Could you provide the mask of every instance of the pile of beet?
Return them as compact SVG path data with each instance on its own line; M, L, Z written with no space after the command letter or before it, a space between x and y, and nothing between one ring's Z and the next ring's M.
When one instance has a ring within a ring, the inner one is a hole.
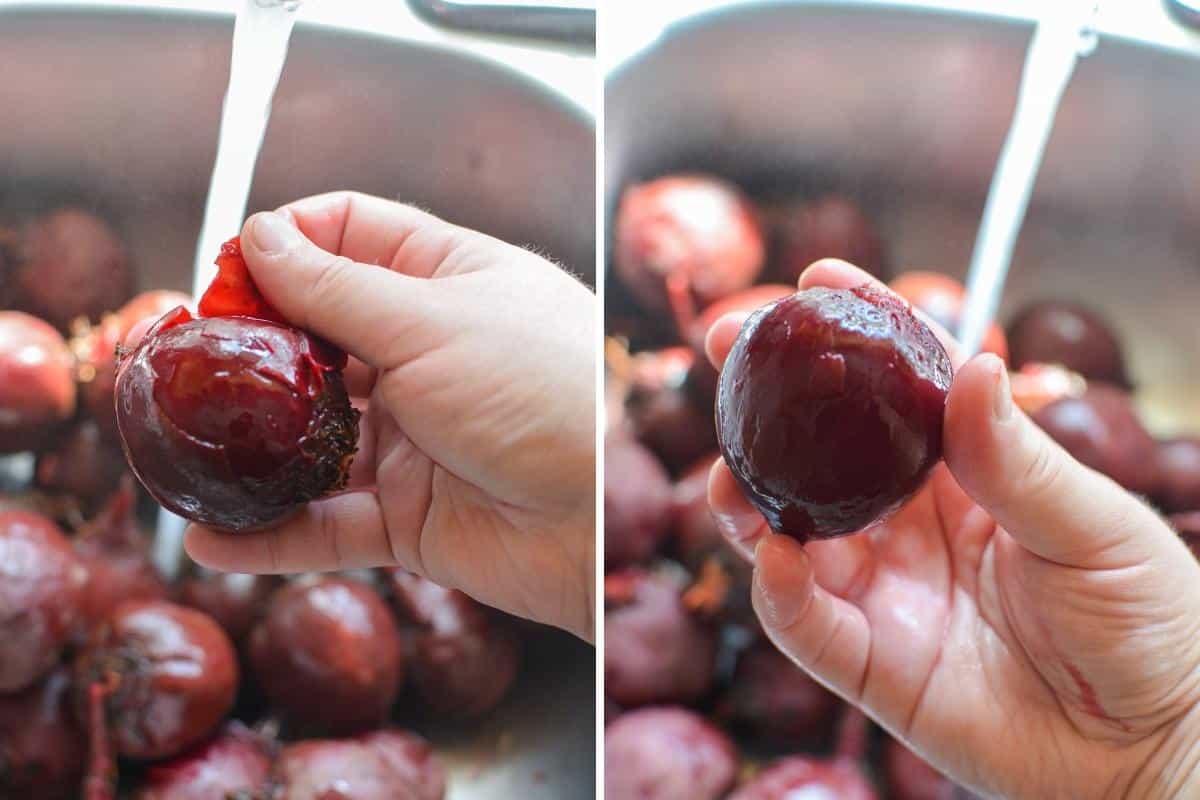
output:
M191 563L172 581L153 561L151 528L160 506L234 532L274 524L343 483L357 443L357 419L340 376L346 355L285 321L257 294L234 239L221 250L219 275L193 315L187 295L169 290L136 291L138 277L115 225L75 202L0 224L0 798L174 800L439 800L446 794L447 772L431 746L416 732L447 718L479 721L504 700L519 673L524 629L465 595L398 571L369 571L353 576L262 576L210 573ZM135 326L149 331L133 350L122 345Z
M605 553L605 652L608 800L820 797L931 800L972 797L906 747L848 714L843 702L789 662L767 641L748 605L749 567L725 545L706 502L707 477L713 462L723 454L742 490L775 530L803 540L853 534L906 502L941 456L941 419L952 375L949 360L927 322L954 332L960 322L966 289L950 275L923 270L900 273L867 207L844 193L757 201L726 179L693 173L650 179L626 188L615 214L606 307ZM1200 436L1183 434L1158 440L1145 429L1134 407L1134 381L1118 333L1097 310L1047 299L1014 314L1007 329L993 323L982 345L1009 363L1016 402L1078 459L1155 503L1200 554ZM822 257L847 260L889 283L902 302L867 287L796 292L796 278ZM730 310L751 314L722 373L709 366L702 347L709 326Z

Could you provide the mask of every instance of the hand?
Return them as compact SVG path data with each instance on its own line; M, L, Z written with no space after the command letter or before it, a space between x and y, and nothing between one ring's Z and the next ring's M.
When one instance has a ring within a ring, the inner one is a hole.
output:
M365 399L360 442L347 492L309 504L301 514L274 529L236 536L192 525L186 536L187 551L199 563L229 572L278 573L398 565L511 613L564 628L590 640L593 632L595 505L595 296L577 280L535 254L397 203L353 193L336 193L308 198L248 219L242 231L243 253L255 281L267 299L291 322L340 346L353 357L346 377L351 395Z
M944 457L923 489L893 517L855 536L800 545L792 538L773 534L740 493L728 468L719 460L710 477L710 504L732 546L754 561L753 604L769 636L782 651L820 681L867 713L956 780L986 794L1009 798L1172 798L1200 796L1200 566L1159 515L1108 479L1077 463L1013 405L1005 365L989 353L964 362L950 337L939 329L957 367L945 414ZM873 281L867 274L843 262L821 261L808 269L799 286L850 287ZM721 319L709 333L707 348L715 365L723 364L745 315Z

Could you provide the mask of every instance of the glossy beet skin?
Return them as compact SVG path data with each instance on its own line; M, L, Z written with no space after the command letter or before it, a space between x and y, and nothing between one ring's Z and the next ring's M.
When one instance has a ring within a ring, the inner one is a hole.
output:
M717 631L713 626L689 612L682 600L682 588L670 577L637 569L630 569L605 576L605 635L604 664L606 693L615 703L627 708L660 703L691 703L703 697L713 686L717 648Z
M83 733L75 722L71 707L71 687L69 670L61 668L51 673L39 683L17 694L0 694L0 798L38 798L42 800L73 800L78 797L86 749Z
M56 664L79 623L88 573L64 535L49 519L33 512L10 510L0 512L0 692L15 692L29 687Z
M815 742L834 731L842 702L794 664L767 640L761 639L740 654L730 685L719 706L721 715L738 728L750 734L783 742L794 747L797 742Z
M650 558L659 548L667 535L670 516L671 485L666 471L650 452L635 440L621 433L613 433L605 439L604 516L604 563L609 567L641 562Z
M839 800L878 800L878 796L869 780L852 760L841 758L827 760L806 756L793 756L782 760L760 773L752 780L729 796L729 800L792 800L796 798L835 798Z
M13 311L0 311L0 453L42 449L52 444L56 435L75 411L76 397L73 357L64 339L54 328L41 320L24 313Z
M966 299L966 289L959 281L941 273L922 271L910 271L902 274L889 283L890 288L953 335L957 335ZM1008 360L1008 346L1004 331L994 321L985 333L980 350L998 355L1003 359Z
M402 672L401 642L391 610L372 588L358 581L330 576L294 582L275 592L265 616L250 635L249 656L254 675L273 708L287 724L296 729L338 735L365 730L382 723L396 698Z
M123 604L95 634L76 662L75 683L80 718L88 719L93 685L103 687L105 736L119 755L136 759L157 759L173 756L205 739L214 731L232 707L238 681L238 669L232 644L214 620L199 612L163 601L133 601Z
M605 759L605 800L720 800L732 786L737 775L738 757L734 744L723 732L697 714L683 708L664 707L644 709L624 714L607 726L604 737Z
M751 312L772 302L793 294L796 290L795 285L775 284L760 284L730 295L707 306L697 318L690 335L690 345L702 359L704 354L704 343L708 331L716 321L726 314L737 312Z
M1017 315L1009 325L1008 337L1013 367L1019 368L1028 363L1058 364L1080 374L1086 379L1105 382L1125 388L1130 385L1120 342L1108 324L1091 310L1073 303L1057 302L1044 302L1029 306Z
M265 614L270 598L283 582L278 576L231 573L207 573L187 578L176 585L176 600L181 604L201 611L213 618L239 647L247 640L254 626Z
M953 374L949 357L928 326L918 320L904 301L867 286L851 290L809 289L755 312L743 327L721 372L717 403L717 428L722 454L748 499L775 530L803 540L853 534L892 513L920 487L941 455L944 406Z
M401 569L388 570L392 591L405 631L407 680L424 706L440 717L467 717L480 715L495 707L504 697L516 678L521 658L520 641L514 629L498 613L459 591L446 589Z
M1160 475L1157 444L1139 420L1129 395L1119 389L1101 384L1091 384L1082 397L1066 397L1043 407L1032 415L1033 420L1080 462L1106 475L1132 492L1154 497L1160 485Z
M1166 511L1174 513L1200 510L1200 437L1182 437L1164 442L1159 445L1159 461L1161 472L1161 484L1160 495L1162 504Z
M445 770L440 760L425 741L415 734L393 729L383 729L349 739L300 741L286 746L275 760L271 781L277 789L276 797L292 800L443 800L446 788Z
M886 781L892 800L979 800L978 796L947 778L898 741L889 740L884 758L884 769Z
M217 735L171 760L155 764L147 769L144 780L132 800L230 800L251 799L266 786L271 764L266 744L260 737L236 721L227 724Z
M304 504L343 487L356 446L358 412L351 407L341 376L347 357L323 342L282 322L252 286L236 239L223 246L218 276L199 304L200 319L180 307L161 318L119 366L116 391L117 419L126 454L136 475L160 504L181 516L228 531L246 531L277 524L301 509ZM231 312L258 316L220 316Z
M772 272L779 281L795 285L801 273L815 261L825 258L835 258L849 262L880 278L887 279L888 267L882 243L871 222L857 203L841 195L831 194L784 212L777 230Z
M754 282L763 267L765 244L752 206L736 187L713 177L698 175L675 175L626 188L620 201L615 222L614 270L647 311L673 311L682 334L697 310Z

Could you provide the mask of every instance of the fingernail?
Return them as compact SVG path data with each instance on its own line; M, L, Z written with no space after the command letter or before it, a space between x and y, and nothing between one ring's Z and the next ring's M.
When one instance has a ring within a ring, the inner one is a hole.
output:
M777 630L788 628L796 622L811 592L808 585L812 577L807 555L799 543L789 537L781 535L768 535L761 540L755 550L755 563L754 580L760 599L759 612L767 626Z
M271 212L264 212L255 217L251 230L254 246L263 253L281 253L289 251L300 242L300 235L298 230L290 223L277 213Z
M1002 360L992 354L989 358L989 366L996 375L996 380L994 386L993 411L997 420L1003 422L1008 420L1012 417L1014 404L1012 396L1012 391L1007 370Z

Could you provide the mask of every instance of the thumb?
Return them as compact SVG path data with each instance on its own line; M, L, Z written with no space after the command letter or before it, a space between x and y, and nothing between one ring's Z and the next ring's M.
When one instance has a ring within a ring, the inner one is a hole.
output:
M954 378L945 415L945 460L960 486L1023 546L1042 558L1064 565L1098 569L1119 567L1144 562L1173 544L1174 534L1156 513L1105 476L1079 463L1013 404L1007 371L1000 358L984 353L963 365Z
M382 267L364 264L319 248L290 221L276 212L263 212L248 218L242 230L242 252L256 285L271 304L290 322L331 342L373 367L388 369L404 363L440 339L450 318L446 300L429 285L434 282L417 278Z

